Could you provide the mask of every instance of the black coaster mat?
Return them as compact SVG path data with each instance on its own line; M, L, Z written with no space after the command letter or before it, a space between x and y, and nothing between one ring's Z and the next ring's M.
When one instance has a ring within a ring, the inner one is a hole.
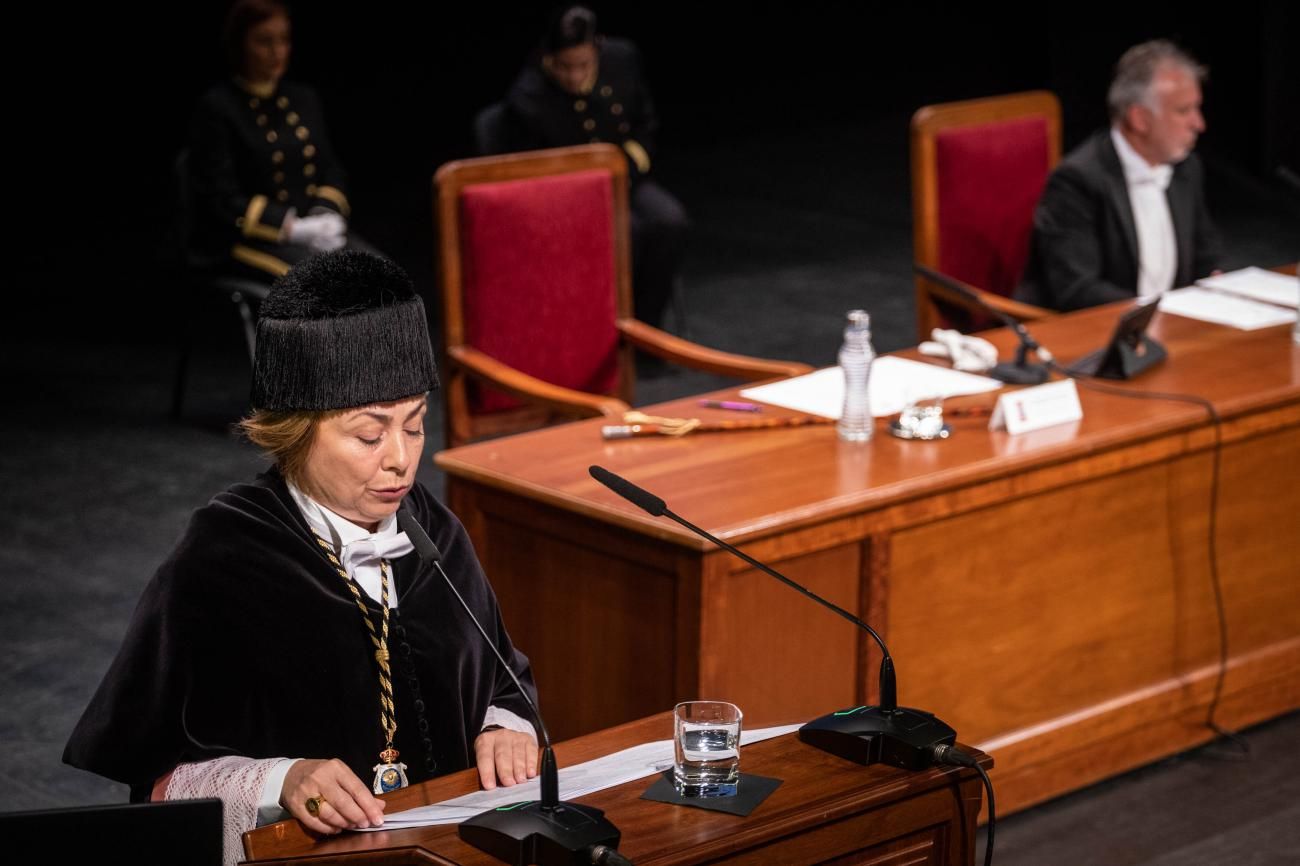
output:
M642 794L642 799L723 812L740 816L747 816L763 802L783 781L778 779L748 774L740 774L737 793L733 796L694 798L686 798L679 795L673 785L672 770L667 770Z

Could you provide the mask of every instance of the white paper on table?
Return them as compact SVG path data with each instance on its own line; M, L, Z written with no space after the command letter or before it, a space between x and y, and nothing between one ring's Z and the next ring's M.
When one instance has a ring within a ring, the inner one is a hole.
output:
M673 766L674 758L672 740L662 740L639 745L587 762L560 769L558 774L560 799L570 800L627 782L656 775ZM518 785L477 792L440 803L419 807L385 816L384 825L370 830L388 830L411 827L458 823L487 810L514 803L540 799L540 784L537 778ZM753 730L742 730L741 746L793 732L802 725L796 724Z
M1197 286L1291 308L1300 307L1300 278L1255 267L1249 267L1239 270L1198 280Z
M891 356L881 356L873 362L869 384L869 400L873 416L882 417L897 414L912 400L931 397L947 397L988 392L1001 388L1004 384L993 379L944 367ZM808 374L742 390L739 394L748 399L831 418L839 419L842 410L844 387L842 370L838 367L831 367Z
M1251 330L1296 322L1297 312L1283 308L1197 287L1189 287L1166 292L1161 297L1158 305L1161 312L1233 327L1244 330Z

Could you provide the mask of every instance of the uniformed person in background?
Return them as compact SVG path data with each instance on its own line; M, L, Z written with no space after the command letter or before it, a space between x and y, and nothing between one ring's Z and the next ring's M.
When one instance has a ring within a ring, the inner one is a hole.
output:
M320 99L312 88L283 80L291 54L291 28L287 7L278 0L238 0L228 13L223 34L223 45L232 77L212 87L200 100L191 127L189 168L196 248L227 263L232 272L269 281L315 253L347 247L371 249L347 230L350 211L344 174L326 133Z
M653 102L644 78L638 50L627 40L598 35L595 13L582 6L571 6L556 13L534 59L522 70L506 97L505 138L510 150L528 150L600 142L620 144L629 161L633 278L636 313L641 320L659 325L679 273L689 218L680 202L651 178L654 139L659 125Z

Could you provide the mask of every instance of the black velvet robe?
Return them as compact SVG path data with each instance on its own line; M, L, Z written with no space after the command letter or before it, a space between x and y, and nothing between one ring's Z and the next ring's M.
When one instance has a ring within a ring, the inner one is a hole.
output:
M63 757L67 763L131 785L133 799L145 799L154 781L178 764L233 754L251 757L341 758L369 785L384 739L379 719L379 688L373 646L350 589L324 556L278 472L272 470L251 483L234 486L197 511L180 542L146 587L118 654L71 737ZM392 562L398 605L389 628L398 731L395 742L412 783L431 776L404 657L413 658L437 776L473 765L473 744L490 704L531 719L528 708L436 571L412 553ZM443 553L443 566L529 690L534 690L527 659L512 647L494 597L460 521L417 484L403 501ZM362 592L377 626L381 609Z

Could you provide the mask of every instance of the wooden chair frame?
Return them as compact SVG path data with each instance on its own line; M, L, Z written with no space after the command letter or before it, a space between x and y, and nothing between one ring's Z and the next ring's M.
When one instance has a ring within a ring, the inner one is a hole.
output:
M1046 90L921 107L913 116L910 127L913 214L914 260L939 272L939 247L938 184L936 162L936 135L947 129L1037 116L1046 117L1049 149L1048 170L1054 169L1061 155L1061 110L1056 96ZM982 315L988 312L968 299L918 274L915 279L918 339L928 340L932 329L942 322L935 300ZM1024 322L1053 315L1054 311L1018 301L972 286L983 304Z
M670 334L633 318L627 166L621 150L611 144L593 144L454 161L440 167L434 177L434 193L439 239L439 271L442 296L445 357L443 388L448 448L481 438L542 425L555 416L570 418L601 416L617 418L631 407L635 378L634 347L689 368L750 380L786 377L808 372L813 368L801 363L766 360L709 349ZM460 199L463 188L478 184L533 178L589 170L608 170L612 183L614 249L616 280L616 328L620 335L618 388L615 395L592 394L551 384L519 371L466 344L463 323L463 275L461 267ZM470 413L466 381L470 377L525 402L526 407L476 419Z

